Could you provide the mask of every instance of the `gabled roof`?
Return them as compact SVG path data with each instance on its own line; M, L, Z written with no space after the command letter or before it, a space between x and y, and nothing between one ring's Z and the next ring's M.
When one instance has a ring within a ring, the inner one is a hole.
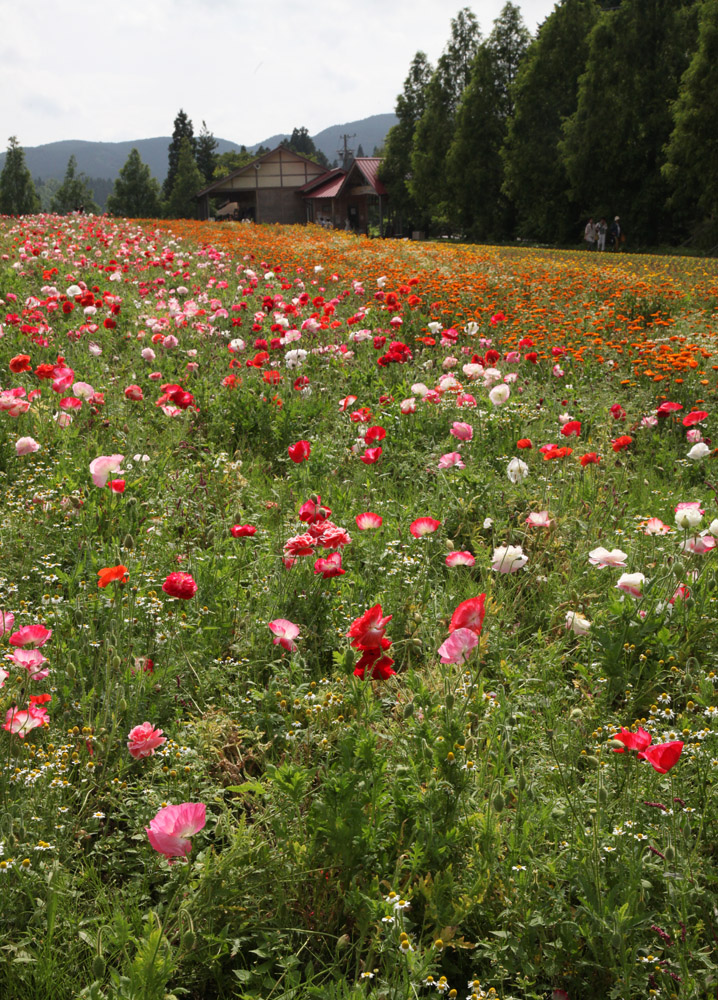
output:
M335 171L333 176L327 175L323 178L319 178L321 182L317 187L316 183L309 191L310 185L305 185L304 188L299 189L299 193L305 198L316 199L325 199L335 197L342 187L346 176L344 171Z
M346 173L342 168L334 168L327 171L321 175L312 179L298 189L298 193L308 197L316 197L315 192L317 188L322 187L338 178L342 181Z
M214 181L196 194L197 198L217 190L222 190L228 181L236 177L249 172L257 167L266 160L271 157L279 151L284 155L288 156L309 164L315 168L319 165L314 161L285 147L280 145L260 156L255 158L242 167Z
M387 193L386 189L378 177L378 173L382 158L378 157L362 157L354 160L354 162L362 173L368 184L370 184L378 195L383 195Z

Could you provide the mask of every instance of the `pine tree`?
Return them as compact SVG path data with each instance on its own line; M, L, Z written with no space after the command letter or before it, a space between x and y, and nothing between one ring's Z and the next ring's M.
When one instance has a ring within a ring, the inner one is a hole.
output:
M432 76L432 68L425 54L421 51L416 53L404 83L403 92L397 97L395 111L398 121L388 132L379 176L388 193L388 199L396 230L400 232L418 220L417 208L409 189L409 180L411 172L411 161L416 125L424 112L426 90Z
M151 175L149 166L143 163L137 149L133 147L115 182L113 190L107 201L107 209L113 215L131 218L157 218L160 212L159 184Z
M76 173L77 167L76 159L73 154L69 159L63 182L53 197L51 203L51 211L61 215L76 211L82 211L90 213L96 213L100 210L94 200L94 194L84 173Z
M0 177L0 214L11 215L21 215L34 214L40 210L40 202L29 170L26 166L24 152L16 137L12 136L9 140L4 164Z
M216 152L218 143L214 136L207 128L205 121L203 119L201 131L196 141L196 161L200 171L204 177L207 185L211 183L214 175L218 157Z
M357 148L356 155L357 158L364 158L365 154L361 143L360 142Z
M329 162L325 154L315 146L315 144L306 127L299 128L295 127L290 138L282 141L280 145L298 154L306 157L323 166L328 167Z
M504 192L516 207L518 235L551 242L566 242L574 238L577 230L579 208L568 197L569 182L564 165L559 156L558 146L563 137L562 122L575 112L578 98L578 80L584 69L588 51L588 36L598 14L594 0L563 0L541 25L536 38L529 48L518 72L513 90L514 110L508 124L508 133L502 154L504 166Z
M205 185L204 178L199 169L195 160L193 149L189 139L185 137L181 142L178 163L173 186L165 206L165 215L169 218L197 218L197 202L196 195Z
M678 98L673 108L674 127L666 151L667 162L662 170L671 190L670 204L689 224L704 229L703 239L714 245L718 240L718 0L704 0L699 14L698 45L690 64L683 77Z
M455 135L447 159L447 175L453 210L463 230L473 236L485 239L506 237L514 225L510 204L502 193L504 176L501 152L513 107L513 83L530 38L517 6L509 1L504 6L487 41L481 45L472 65L470 81L463 94L457 115Z
M163 184L162 195L165 200L169 199L173 188L178 168L181 147L183 139L187 139L190 144L190 148L194 157L196 149L196 144L192 122L181 108L175 119L174 124L172 140L168 148L168 172Z
M673 130L671 107L678 95L680 81L697 43L697 5L695 0L623 0L618 8L603 10L590 34L587 66L580 80L576 113L567 121L560 151L570 181L570 196L580 205L582 217L621 215L621 223L632 244L654 244L672 235L672 224L665 207L669 190L661 171L664 155L663 150Z

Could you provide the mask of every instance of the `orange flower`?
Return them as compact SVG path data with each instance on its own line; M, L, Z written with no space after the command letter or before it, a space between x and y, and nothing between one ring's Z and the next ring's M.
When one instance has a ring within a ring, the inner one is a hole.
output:
M114 581L119 581L123 583L127 581L129 574L128 568L122 564L112 567L106 567L98 571L98 587L104 588Z

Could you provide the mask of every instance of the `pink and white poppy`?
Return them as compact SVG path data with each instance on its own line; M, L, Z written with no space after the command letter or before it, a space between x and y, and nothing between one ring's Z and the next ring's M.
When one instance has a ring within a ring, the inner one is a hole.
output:
M42 666L48 662L46 657L35 648L28 649L16 648L12 653L6 656L6 660L12 662L28 671L32 680L39 680L47 677L50 670Z
M672 530L669 526L663 523L660 518L652 517L646 523L644 527L644 533L648 535L664 535L668 533Z
M146 722L133 728L128 735L127 747L131 756L136 759L142 759L154 755L156 749L168 741L163 734L163 730L154 728L150 722Z
M17 440L15 447L17 456L20 457L36 452L40 449L40 444L31 437L22 437Z
M627 554L619 549L608 550L603 547L598 547L589 553L589 563L601 569L609 567L623 568L626 564Z
M121 464L124 458L123 455L116 454L109 456L99 456L92 461L89 468L92 479L95 485L103 489L111 473L119 472Z
M269 623L268 626L274 635L273 644L278 645L290 652L296 651L298 647L294 640L299 634L300 630L299 626L286 619L276 619Z
M579 612L569 611L565 617L565 625L566 629L571 631L575 634L581 636L588 634L590 630L591 624L587 618Z
M526 566L529 557L525 555L521 546L510 546L501 546L494 549L492 559L491 569L501 574L507 574L516 572Z
M461 469L465 468L465 464L462 460L461 456L459 452L450 452L441 456L438 463L438 468L441 470L451 468L456 468Z
M646 578L642 573L623 573L616 584L616 588L621 590L626 593L635 598L641 598L643 595L643 588Z
M412 522L409 528L411 535L417 538L433 533L441 526L441 521L435 519L430 517L421 517Z
M524 521L531 527L538 527L549 528L553 526L554 522L550 516L548 511L541 511L537 512L531 512Z
M475 563L475 558L470 552L463 550L461 551L455 551L448 554L445 559L446 565L450 567L461 566L473 566Z
M450 434L461 441L471 441L473 437L473 428L469 423L458 421L454 421L450 430Z
M28 646L36 648L43 646L52 636L52 630L40 624L25 626L12 634L9 638L9 643L14 646L19 647L24 647Z
M678 527L684 530L691 530L699 525L705 512L700 505L700 501L693 501L691 502L681 502L675 508L675 522Z
M28 709L20 709L13 707L7 710L4 729L23 738L32 730L41 726L48 721L48 714L46 709L39 705L31 704Z
M15 617L12 612L4 612L0 611L0 637L6 633L11 632L14 626Z
M359 530L371 530L380 528L383 522L383 518L378 514L371 512L365 512L355 516L356 523Z
M710 551L716 547L716 538L710 533L704 533L704 534L691 537L685 540L680 548L684 553L695 554L704 554Z

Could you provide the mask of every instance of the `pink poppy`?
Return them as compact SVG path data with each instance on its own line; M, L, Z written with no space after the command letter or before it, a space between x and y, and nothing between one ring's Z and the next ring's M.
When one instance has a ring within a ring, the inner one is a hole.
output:
M13 707L7 710L4 729L23 738L32 730L39 727L48 722L48 714L46 709L40 705L31 703L27 710Z
M92 461L89 468L92 479L95 485L101 488L105 486L111 473L119 471L124 455L115 454L110 456L99 456Z
M414 537L418 538L434 532L440 527L441 521L428 517L421 517L412 522L409 528L410 532Z
M138 759L153 756L157 748L167 742L167 738L163 734L163 730L154 728L150 722L146 722L133 728L128 735L127 747L132 757Z
M151 846L166 857L170 864L177 858L187 858L191 850L191 842L189 838L201 830L206 825L206 804L189 802L178 805L169 805L159 810L146 829Z
M475 563L475 557L468 551L463 550L461 551L455 551L448 554L445 559L446 565L450 567L459 566L473 566Z
M682 551L691 554L704 554L715 548L716 544L716 540L711 534L707 534L694 536L689 538L684 541L681 547Z
M299 634L300 630L299 626L285 619L276 619L269 623L268 626L274 635L273 644L278 645L290 652L296 651L298 647L294 640Z
M162 589L168 596L180 599L187 600L191 599L197 591L198 587L191 574L184 572L173 572L168 575L162 585Z
M0 612L0 636L4 635L6 632L10 632L14 626L15 617L13 613L9 612Z
M549 528L553 526L554 522L550 516L548 511L531 512L525 520L525 523L532 527L540 527Z
M364 512L364 513L357 515L355 519L359 530L368 530L380 528L384 519L379 515L372 512Z
M143 390L139 385L131 384L126 387L124 391L125 398L132 401L143 401Z
M472 650L478 645L479 637L472 629L462 627L453 631L445 642L439 647L438 651L442 663L460 664L465 662Z
M648 747L638 754L639 759L646 759L658 773L665 774L677 763L681 755L684 744L682 741L671 741L664 744L658 744Z
M35 648L27 649L17 648L5 658L23 668L27 669L30 675L30 679L35 680L43 679L48 676L49 672L47 668L41 669L48 660Z
M374 464L378 461L382 454L382 448L379 446L372 448L367 448L362 456L360 456L360 460L365 464Z
M643 588L646 578L642 573L624 573L620 577L615 586L636 599L643 597Z
M40 624L25 626L14 633L8 638L11 645L19 647L30 646L37 648L45 644L50 638L52 634L52 630L46 628Z
M648 535L664 535L668 533L672 530L669 526L663 523L660 518L652 517L646 523L644 527L644 533Z
M461 441L471 441L473 437L473 429L471 425L465 422L454 421L450 430L450 434L454 436Z
M456 468L461 469L465 468L465 464L462 460L461 456L459 452L451 452L441 456L438 463L438 468L441 469Z
M626 564L627 554L619 549L613 549L609 551L603 547L598 547L589 553L589 563L601 569L609 567L615 567L624 568Z
M40 449L40 444L31 437L22 437L17 440L15 447L17 456L20 457L36 452Z
M485 602L486 594L484 593L460 603L453 612L449 628L451 633L461 629L468 629L479 635L482 629L485 613Z

